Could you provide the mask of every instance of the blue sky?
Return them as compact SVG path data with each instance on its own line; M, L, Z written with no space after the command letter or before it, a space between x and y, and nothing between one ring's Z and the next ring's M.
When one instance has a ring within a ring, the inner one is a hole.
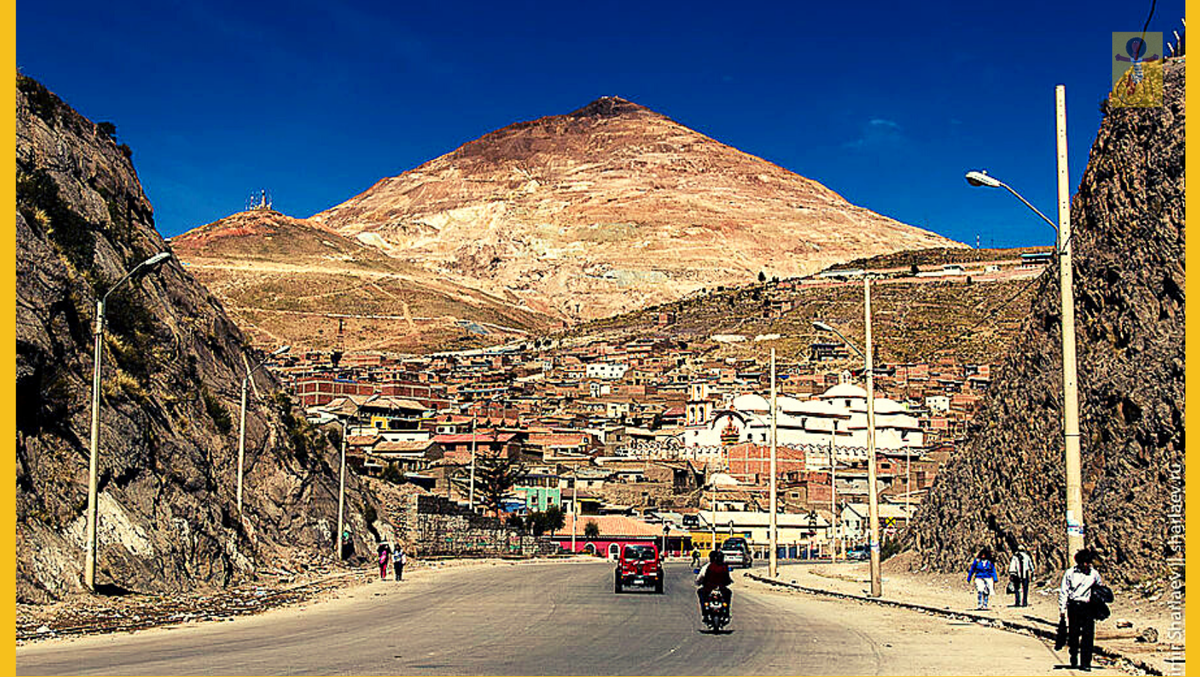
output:
M306 0L283 3L25 2L17 6L17 64L93 120L115 121L155 209L159 230L168 237L242 209L249 193L268 187L279 211L305 217L359 193L384 176L396 175L507 123L573 110L604 94L624 96L728 144L821 182L857 204L970 244L1009 246L1051 243L1052 231L1007 194L967 187L963 170L985 166L1053 216L1055 196L1054 85L1067 85L1072 186L1077 186L1099 123L1099 103L1110 87L1111 32L1141 30L1150 2L871 3L692 3L646 7L644 3L328 3ZM1150 31L1178 29L1184 0L1159 1Z

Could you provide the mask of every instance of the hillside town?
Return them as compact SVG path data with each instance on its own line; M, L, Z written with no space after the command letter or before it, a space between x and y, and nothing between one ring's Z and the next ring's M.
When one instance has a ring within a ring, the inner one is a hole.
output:
M566 528L553 537L564 549L603 553L620 539L667 533L667 549L679 555L732 535L744 536L758 555L766 553L770 369L752 359L716 358L714 346L691 345L663 336L619 342L528 342L495 349L427 356L312 352L279 356L271 366L313 423L345 430L348 465L356 472L446 500L468 510L516 523L556 506L568 516ZM779 538L784 556L836 556L860 550L866 539L867 459L866 395L861 372L834 343L814 342L804 359L778 366L777 434L780 507ZM991 380L989 364L961 364L948 357L936 363L886 364L874 368L877 462L884 541L904 528L970 422ZM494 476L497 466L511 467L510 480L484 501L484 466ZM585 538L583 526L590 522L600 529Z

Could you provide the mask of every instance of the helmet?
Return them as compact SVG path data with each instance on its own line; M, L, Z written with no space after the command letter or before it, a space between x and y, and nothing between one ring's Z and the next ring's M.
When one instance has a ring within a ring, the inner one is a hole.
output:
M723 552L719 549L715 549L711 551L709 556L710 562L719 564L724 562L724 556Z

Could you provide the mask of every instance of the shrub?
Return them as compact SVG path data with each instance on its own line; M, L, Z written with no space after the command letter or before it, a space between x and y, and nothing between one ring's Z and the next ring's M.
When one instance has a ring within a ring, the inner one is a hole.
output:
M95 226L82 217L62 201L56 183L43 169L31 173L18 171L17 182L17 209L31 226L42 226L46 236L72 266L81 271L91 271L95 247Z
M395 464L389 464L382 473L381 478L386 481L393 484L402 484L406 481L403 475L398 469Z
M212 420L219 431L223 434L229 433L232 429L232 420L228 412L223 405L206 387L202 387L201 392L202 399L207 413Z
M97 123L96 127L98 132L102 135L115 142L116 140L117 132L115 124L107 121Z

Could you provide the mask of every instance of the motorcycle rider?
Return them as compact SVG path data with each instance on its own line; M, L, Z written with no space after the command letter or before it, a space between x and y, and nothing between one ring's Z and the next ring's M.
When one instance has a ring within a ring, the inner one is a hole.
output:
M698 595L702 616L706 616L705 601L714 589L719 589L725 604L729 608L731 600L731 592L728 587L732 582L728 567L724 562L724 554L718 549L714 548L709 555L709 561L700 571L696 578L696 585L699 586Z

